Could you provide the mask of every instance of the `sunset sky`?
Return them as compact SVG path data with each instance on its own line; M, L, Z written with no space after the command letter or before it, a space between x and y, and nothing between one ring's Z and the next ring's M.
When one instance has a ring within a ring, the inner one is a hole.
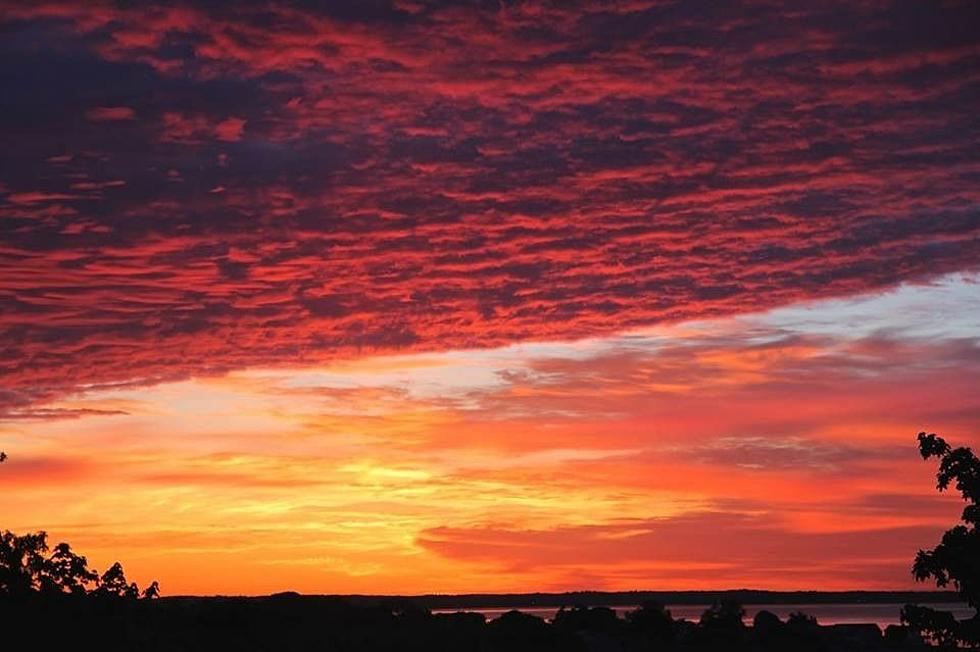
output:
M652 0L593 2L198 2L157 9L131 2L0 1L0 451L0 530L46 530L54 541L67 540L100 571L117 559L138 583L159 579L163 594L390 593L661 589L909 589L915 550L934 546L963 503L935 492L935 467L918 456L915 433L937 431L954 445L980 442L980 2L689 3Z

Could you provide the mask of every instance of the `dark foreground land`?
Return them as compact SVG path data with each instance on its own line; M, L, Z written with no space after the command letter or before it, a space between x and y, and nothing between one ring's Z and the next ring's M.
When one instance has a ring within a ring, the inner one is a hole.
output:
M447 597L428 596L408 598L302 596L292 593L259 598L176 598L149 600L104 599L69 595L0 601L0 650L191 650L282 651L305 650L346 651L472 651L476 652L535 651L766 651L789 650L795 652L917 650L930 649L903 627L891 626L883 632L875 625L821 625L799 613L784 621L767 612L760 612L749 627L742 624L743 609L731 599L739 594L575 594L523 596L528 601L550 600L560 605L577 597L579 605L561 610L551 622L514 610L492 620L473 612L431 614L428 608L453 606ZM671 598L676 605L679 595L702 600L711 595L722 598L696 622L672 619L659 603L649 602L620 618L608 607L585 606L592 600L617 601L613 596ZM792 602L799 605L809 595L813 602L832 598L824 594L776 594L761 592L756 603ZM917 602L949 600L949 594L901 594ZM865 600L896 601L898 594L861 594ZM484 596L488 604L522 596Z

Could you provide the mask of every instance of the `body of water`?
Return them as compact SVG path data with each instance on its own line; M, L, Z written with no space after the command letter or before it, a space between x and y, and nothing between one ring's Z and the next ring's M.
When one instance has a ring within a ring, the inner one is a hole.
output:
M872 604L858 603L839 603L837 604L771 604L745 605L746 623L750 625L756 613L763 610L770 611L785 621L789 614L798 611L815 617L820 625L873 623L883 628L891 624L899 624L900 614L903 604L893 603ZM434 613L450 613L458 611L467 611L481 613L489 619L494 619L506 612L515 609L550 621L558 611L558 607L500 607L498 608L444 609L434 610ZM673 618L697 621L709 605L667 605ZM959 619L967 618L973 615L973 610L967 605L960 603L940 603L927 605L935 609L951 611ZM623 617L629 611L636 609L636 606L618 606L613 608L619 617Z

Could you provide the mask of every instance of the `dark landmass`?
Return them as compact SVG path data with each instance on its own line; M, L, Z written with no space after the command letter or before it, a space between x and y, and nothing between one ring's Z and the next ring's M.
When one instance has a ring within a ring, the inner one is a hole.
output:
M411 597L359 596L351 595L342 597L354 604L386 604L394 600L408 602L430 609L511 607L516 608L541 607L605 606L616 607L635 606L651 600L666 605L709 605L716 602L733 601L743 605L778 604L829 604L840 603L867 604L948 603L961 601L955 592L867 592L863 591L835 592L802 591L794 592L782 592L743 589L727 591L642 591L612 592L590 591L558 593L498 594L427 595Z
M811 617L797 611L784 620L767 611L758 611L750 625L744 624L745 609L734 601L715 602L696 621L675 619L660 603L647 602L620 617L612 608L582 606L560 609L551 621L512 609L492 619L473 612L434 613L412 601L428 597L358 596L359 605L337 596L307 596L285 593L262 597L186 597L143 599L88 594L32 595L0 601L0 630L5 649L34 651L80 649L110 651L269 651L404 652L408 651L481 652L703 652L726 651L757 652L921 652L932 649L910 628L890 624L883 632L876 624L822 626ZM489 603L501 602L501 597L546 601L588 599L636 599L648 593L533 594L520 596L482 596ZM658 593L657 595L701 601L719 593L711 592ZM755 599L798 600L798 593L752 592ZM919 594L873 593L874 598L896 600L899 596ZM808 595L839 600L848 593ZM461 596L441 596L444 605ZM930 595L948 600L949 594ZM976 620L967 623L972 629L979 624Z
M164 600L199 600L262 599L266 597L290 596L303 600L339 599L356 606L394 606L405 605L432 610L505 608L524 609L528 608L589 606L630 607L652 601L667 605L709 605L716 602L732 601L744 605L868 604L933 604L962 602L954 591L776 591L740 589L721 591L631 591L619 592L585 591L558 593L446 594L404 595L306 595L290 592L252 598L241 596L177 596L160 598Z

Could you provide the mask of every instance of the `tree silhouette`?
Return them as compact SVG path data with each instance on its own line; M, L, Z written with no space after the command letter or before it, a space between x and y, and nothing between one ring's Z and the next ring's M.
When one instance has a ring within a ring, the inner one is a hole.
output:
M150 600L158 598L160 594L160 591L158 582L154 580L147 588L143 590L142 595L141 593L143 599L150 599Z
M90 569L86 558L73 552L69 544L62 542L50 550L47 541L47 532L41 531L19 536L9 531L2 531L0 535L0 598L22 598L33 594L48 595L64 594L109 596L114 597L154 599L160 596L159 583L154 580L142 593L137 585L126 580L121 564L117 562L101 576L94 569ZM0 464L9 458L5 452L0 451Z
M796 611L788 615L785 627L785 631L793 642L793 647L799 652L810 652L828 649L820 641L820 627L815 617L800 611Z
M745 609L735 601L730 599L723 599L714 603L701 615L697 628L690 639L693 648L707 650L725 650L734 651L747 649L746 629L743 620L745 616Z
M117 562L100 576L95 570L89 568L86 558L73 552L68 543L60 543L50 550L47 541L47 533L43 531L18 536L8 530L0 533L0 598L23 598L35 595L49 596L56 595L91 595L105 597L136 598L141 597L151 599L159 596L159 584L154 581L141 593L137 585L126 580L121 564Z
M973 618L958 622L950 612L936 610L916 605L906 605L902 612L902 620L913 629L930 637L943 646L980 646L980 533L977 529L980 512L977 502L980 497L980 461L969 447L953 448L938 435L921 432L917 435L922 459L938 458L940 462L937 474L937 489L942 493L953 483L967 504L961 515L962 524L956 525L945 532L940 543L934 549L918 551L911 571L917 581L933 579L938 587L952 586L961 598L976 610Z
M19 536L5 530L0 535L0 596L20 597L41 589L40 578L45 569L46 561L44 555L47 551L46 534L41 532Z
M59 543L54 549L53 553L46 561L45 567L39 578L41 592L51 592L77 594L84 594L88 586L97 581L98 573L88 568L86 557L75 554L67 543Z
M741 605L731 599L723 599L714 603L701 615L699 623L702 628L737 631L744 627L745 610Z
M663 642L671 642L674 638L674 622L670 611L658 602L650 600L643 603L638 609L627 612L626 619L631 626L647 635L652 639Z
M140 592L138 586L134 583L129 583L126 579L120 562L115 562L99 579L98 586L95 591L96 595L119 597L133 599L137 598Z

